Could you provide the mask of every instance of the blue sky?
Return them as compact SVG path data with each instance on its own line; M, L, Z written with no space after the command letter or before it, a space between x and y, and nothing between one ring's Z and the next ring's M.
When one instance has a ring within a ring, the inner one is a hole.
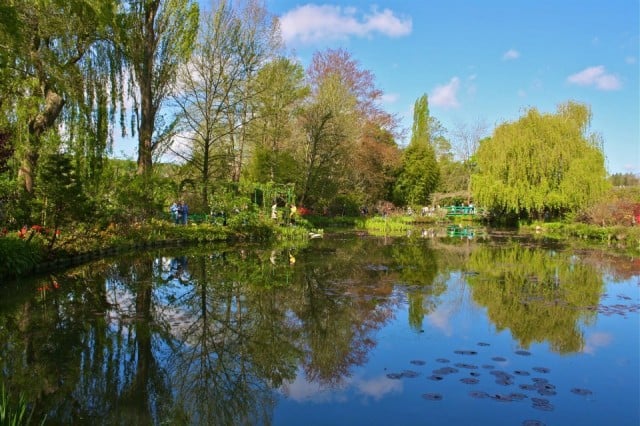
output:
M554 113L558 105L570 100L588 104L593 112L590 131L602 135L609 173L640 172L640 168L639 1L634 0L382 0L374 2L359 0L331 0L316 3L291 0L265 0L266 8L281 19L282 34L287 47L306 66L315 51L340 48L348 50L361 67L375 74L377 87L385 92L383 108L402 117L402 126L410 130L413 103L426 92L429 98L430 113L450 130L462 125L471 126L485 122L490 134L496 124L519 119L527 109L533 107L543 113ZM206 0L200 1L206 8L210 3Z

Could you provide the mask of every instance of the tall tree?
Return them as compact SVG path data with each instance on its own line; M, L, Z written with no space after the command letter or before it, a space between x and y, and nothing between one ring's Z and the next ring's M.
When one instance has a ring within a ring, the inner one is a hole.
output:
M417 99L414 105L414 113L411 140L404 152L402 169L397 180L395 190L395 197L397 202L412 204L426 204L438 185L440 173L432 143L432 132L430 126L431 122L429 112L427 94Z
M106 39L113 10L113 2L88 0L50 1L17 0L1 7L2 17L0 21L0 74L3 78L0 87L4 99L0 103L3 125L12 127L11 133L20 161L19 175L24 189L29 193L33 193L38 162L48 131L58 133L57 124L65 124L66 131L64 140L53 136L50 141L67 143L67 150L74 150L82 156L89 153L99 158L105 152L107 133L101 130L107 127L107 108L110 98L108 94L110 69L111 62L101 55L109 48ZM47 149L56 150L57 145Z
M477 152L478 171L472 178L472 189L476 202L500 214L512 214L522 217L541 218L545 213L556 216L585 207L604 193L608 187L602 147L598 135L586 133L592 116L588 105L572 102L559 105L556 114L542 114L533 108L516 122L503 124L496 128L492 137L481 142Z
M369 194L385 192L379 185L384 186L387 179L377 171L375 179L371 179L354 165L363 163L373 150L382 155L377 159L384 160L383 174L392 169L394 161L393 148L394 143L388 145L397 135L397 118L383 110L380 103L383 92L375 86L374 75L369 71L361 68L357 61L344 49L328 50L315 53L307 72L312 93L313 105L305 119L308 130L315 129L311 133L307 131L306 142L310 141L309 136L319 137L323 133L318 131L322 124L324 131L329 122L340 123L343 138L340 149L334 153L341 153L342 157L336 158L334 170L325 180L325 188L332 190L324 192L332 199L339 195L355 198L360 202L366 202L370 200ZM321 102L325 107L331 104L337 108L328 111L318 108ZM340 102L350 98L348 107ZM335 98L331 99L327 94L333 91ZM339 95L335 90L346 92ZM317 124L308 126L313 120ZM377 188L368 187L373 183ZM333 127L334 132L339 127ZM325 114L331 112L330 116Z
M233 182L240 182L244 165L247 160L247 135L248 125L256 116L257 89L256 80L259 70L279 52L282 42L280 35L278 19L267 11L264 0L237 0L232 2L237 18L241 24L241 36L237 51L237 57L242 65L243 77L234 87L235 107L227 110L228 116L227 121L229 126L234 158L233 167L231 175Z
M199 10L197 2L190 0L125 0L121 5L117 22L117 38L131 71L129 76L130 92L134 102L133 118L138 138L138 174L149 177L152 169L153 151L166 136L171 126L161 128L162 117L158 114L169 95L170 85L174 81L178 69L189 57L197 31Z
M462 123L456 124L453 131L454 150L459 160L462 164L466 173L464 177L466 182L467 198L467 203L471 202L471 176L475 168L476 164L473 158L477 150L482 138L486 136L487 131L487 127L485 123L479 121L473 124L469 125Z
M372 122L368 122L363 128L359 138L357 148L352 157L353 165L349 169L351 177L351 187L362 205L371 205L380 200L390 200L392 196L392 187L399 168L401 164L401 152L395 141L393 133L376 125Z
M259 182L267 182L286 183L293 182L293 176L294 168L291 143L295 116L302 107L302 102L309 93L309 89L304 82L304 70L301 65L282 56L270 62L261 69L256 79L257 101L255 110L256 116L250 125L248 131L253 144L251 167L252 178Z
M303 134L300 140L300 159L303 168L300 177L300 203L305 204L320 202L325 205L337 194L349 164L348 157L352 151L349 147L349 143L353 141L356 129L354 124L357 120L355 109L357 102L344 85L337 74L333 74L323 79L314 96L314 100L305 108L300 117L301 127Z
M207 206L212 178L227 176L231 173L231 168L226 165L233 163L233 157L226 154L230 132L234 130L235 122L230 129L227 124L228 110L237 108L234 104L239 101L234 95L235 86L239 84L244 75L243 63L237 58L242 28L230 5L222 1L216 10L202 15L200 28L191 59L179 69L176 82L172 86L172 99L178 110L178 118L177 129L181 136L181 141L171 144L170 150L185 162L199 183L203 207Z

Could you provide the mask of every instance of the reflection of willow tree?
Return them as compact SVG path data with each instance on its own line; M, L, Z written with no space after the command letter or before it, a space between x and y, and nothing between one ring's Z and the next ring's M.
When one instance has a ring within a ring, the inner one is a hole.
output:
M43 419L45 413L51 412L68 419L73 419L74 408L66 396L70 393L77 378L77 372L67 370L67 359L72 365L78 362L82 348L82 340L79 336L83 326L71 320L75 309L80 308L78 303L69 306L65 301L65 295L51 293L48 289L51 284L50 280L46 278L36 281L33 286L23 282L24 286L30 289L30 293L20 292L14 295L3 294L0 308L0 383L5 384L10 397L23 393L28 401L34 401L33 419ZM14 308L9 310L7 306Z
M300 287L292 290L296 292L295 312L302 325L304 352L303 368L308 381L326 385L338 385L343 378L350 376L350 368L364 364L368 351L376 344L371 336L374 331L382 326L391 316L392 310L388 303L375 298L355 297L362 285L376 287L376 282L362 282L363 278L370 280L375 278L363 274L367 262L377 257L376 248L365 241L352 241L349 245L346 241L343 247L329 254L325 253L318 257L316 252L306 252L300 267L297 271L296 281ZM331 260L327 262L327 255Z
M604 285L602 275L596 270L588 265L577 262L564 253L547 251L514 245L506 248L476 247L468 264L468 268L478 273L468 279L473 291L473 299L479 304L487 307L489 317L499 330L508 328L523 347L527 347L532 343L548 340L552 350L562 353L572 352L581 350L584 344L582 333L579 326L579 319L585 322L592 321L596 313L578 308L596 305Z
M26 393L27 400L35 402L33 419L45 418L58 424L73 424L95 418L107 423L140 424L152 423L152 412L157 418L162 400L168 393L152 354L150 335L145 329L146 325L120 321L110 323L108 315L122 313L120 304L108 304L106 282L103 270L94 266L72 270L56 279L58 289L53 288L53 278L43 280L36 285L43 290L28 294L29 299L16 314L21 320L16 324L24 329L21 335L26 337L23 348L16 346L13 354L3 353L0 357L3 361L2 370L10 373L15 386ZM127 269L113 270L111 280L117 280L130 289L133 298L143 302L136 294L137 283L143 281L150 282L150 259L133 265ZM125 312L133 318L138 314L149 317L150 303L138 303L139 312L132 308ZM34 305L38 308L25 316L25 309ZM23 351L28 355L24 359L19 353Z
M261 291L249 281L250 277L262 277L263 265L248 248L237 252L229 251L189 259L191 279L180 298L168 306L167 311L180 312L183 321L172 324L167 321L166 328L172 327L175 340L169 361L175 393L183 405L182 410L192 416L191 421L200 424L250 424L267 423L274 403L271 393L271 385L294 377L296 353L292 337L295 333L285 321L286 305L280 303L275 289Z
M446 277L438 275L438 261L435 250L429 247L425 240L409 240L404 244L397 244L393 246L393 258L399 271L399 282L407 286L409 324L414 329L421 330L424 317L435 310L437 306L437 299L446 289Z

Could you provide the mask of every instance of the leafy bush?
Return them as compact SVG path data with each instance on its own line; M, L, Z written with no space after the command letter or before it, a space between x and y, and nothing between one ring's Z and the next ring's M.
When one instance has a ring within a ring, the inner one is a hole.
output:
M613 188L603 199L578 213L575 218L578 222L602 226L613 226L617 225L624 226L640 226L637 219L640 215L640 187L630 187L626 188Z
M12 237L0 238L0 276L15 276L23 274L33 269L40 261L43 257L43 249L41 245L37 244L32 244L24 240Z

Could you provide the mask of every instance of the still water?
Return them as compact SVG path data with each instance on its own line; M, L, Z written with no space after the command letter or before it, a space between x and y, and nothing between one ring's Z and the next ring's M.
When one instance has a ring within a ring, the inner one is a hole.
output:
M382 238L353 234L334 234L296 246L228 245L165 249L111 258L34 279L4 284L0 290L0 378L13 398L23 393L36 420L51 424L330 425L640 425L640 260L595 250L577 250L507 234L475 238Z

